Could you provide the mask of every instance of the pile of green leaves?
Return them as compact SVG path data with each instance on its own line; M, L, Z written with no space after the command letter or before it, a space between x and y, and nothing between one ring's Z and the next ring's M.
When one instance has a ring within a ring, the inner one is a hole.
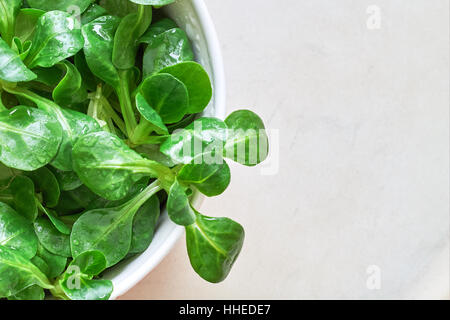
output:
M163 17L158 8L175 0L0 0L0 298L15 299L42 299L49 294L62 299L109 299L113 289L111 281L102 278L103 272L121 261L146 250L151 243L160 215L160 210L165 204L170 220L186 228L187 251L194 270L208 282L220 282L226 278L242 247L245 232L240 224L227 218L215 218L202 215L191 204L193 194L199 192L210 197L223 193L230 183L230 170L225 157L250 167L261 162L267 157L267 139L261 119L251 111L241 110L233 113L225 121L199 116L209 104L212 97L212 88L209 76L202 66L194 61L194 53L186 33L171 20ZM256 140L257 157L252 156L252 149Z

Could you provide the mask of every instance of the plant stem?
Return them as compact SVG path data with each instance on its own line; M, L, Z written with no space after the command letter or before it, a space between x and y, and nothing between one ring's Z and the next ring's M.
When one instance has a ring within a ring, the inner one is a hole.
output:
M4 41L11 47L15 29L15 17L14 15L12 16L8 14L8 8L6 7L6 3L0 1L0 10L3 22L1 20L0 24L4 31L1 35Z
M154 195L158 192L163 189L159 180L156 180L145 189L139 194L131 200L125 205L129 208L125 211L128 211L134 213L148 200Z
M149 136L141 140L136 144L138 145L156 145L160 144L165 140L167 139L167 136Z
M106 98L107 97L101 96L100 101L105 112L115 123L122 132L122 133L126 134L126 126L124 122L120 117L115 111L109 102Z
M141 173L145 173L154 178L156 178L160 181L161 185L165 190L169 190L171 186L175 180L175 175L171 169L155 161L147 159L142 160L134 162L135 167L140 166L142 169Z
M88 108L87 115L96 119L97 121L98 119L98 112L100 104L101 106L100 99L102 95L102 90L101 85L98 85L97 88L96 92L90 96L89 95L90 101Z
M48 218L49 216L49 214L46 208L42 205L41 201L43 200L36 197L35 197L36 205L37 203L38 210L45 214Z
M152 132L153 131L153 127L151 123L142 117L140 122L138 126L136 128L132 136L129 138L131 143L137 145L144 144L141 142L145 141Z
M88 110L88 115L97 118L98 115L98 109L101 109L102 113L107 116L108 119L100 119L105 121L109 123L111 118L120 130L121 130L123 134L127 133L125 124L121 117L117 114L115 110L111 105L104 93L103 87L99 85L96 92L88 95L88 97L91 101ZM97 110L97 112L94 113L94 110ZM95 104L91 103L95 102Z
M53 296L63 300L70 300L64 292L60 284L60 280L61 280L64 274L55 279L55 280L53 284L53 288L49 290Z
M95 119L99 124L102 129L110 132L114 134L116 133L116 128L113 123L112 118L115 114L110 114L104 105L102 100L103 96L103 90L102 85L98 85L96 92L88 95L89 100L90 98L90 103L89 103L87 115ZM116 115L120 120L120 118Z
M131 100L129 89L128 81L127 77L129 70L120 70L119 72L120 80L120 84L117 90L117 93L119 100L123 117L125 121L125 124L128 137L132 136L137 124L133 107Z

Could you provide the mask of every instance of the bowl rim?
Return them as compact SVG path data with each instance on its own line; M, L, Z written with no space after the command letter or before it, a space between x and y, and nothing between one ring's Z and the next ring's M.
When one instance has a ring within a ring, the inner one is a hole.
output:
M214 88L214 116L221 119L225 118L226 106L225 102L226 98L226 90L224 66L220 45L217 35L216 30L204 0L190 0L193 8L198 18L198 23L206 41L207 50L211 67L211 76ZM156 252L142 265L133 273L128 276L126 281L121 281L118 286L115 285L113 292L110 298L111 300L116 299L127 292L157 267L173 248L179 239L184 233L184 227L180 226L176 226ZM199 209L204 199L203 195L197 194L193 200L197 208Z

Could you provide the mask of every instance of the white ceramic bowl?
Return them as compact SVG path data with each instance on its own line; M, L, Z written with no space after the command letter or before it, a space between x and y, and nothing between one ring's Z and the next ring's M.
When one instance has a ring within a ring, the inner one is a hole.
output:
M210 75L214 90L213 99L204 114L210 116L221 118L225 117L225 84L223 64L220 48L215 29L203 0L178 0L177 2L164 8L168 16L177 22L180 27L186 31L193 45L197 61L203 65ZM161 218L151 245L145 252L131 259L122 262L107 272L104 277L112 280L115 289L110 299L115 299L129 290L154 269L169 252L179 238L184 232L183 228L176 225L169 220L165 211ZM194 204L199 207L203 198L198 194L194 198Z

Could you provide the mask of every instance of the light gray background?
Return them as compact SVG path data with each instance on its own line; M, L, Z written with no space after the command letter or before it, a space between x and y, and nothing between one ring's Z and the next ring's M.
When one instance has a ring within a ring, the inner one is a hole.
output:
M385 298L449 298L449 0L225 0L206 0L222 45L226 70L228 112L244 107L253 109L263 117L268 128L279 130L279 145L272 145L273 150L279 149L279 170L276 175L262 176L260 168L249 169L232 164L232 185L223 196L206 200L200 211L215 216L229 216L242 223L246 230L246 242L242 253L228 279L217 286L204 282L190 268L183 238L159 267L122 298L129 299L242 299ZM372 291L367 288L367 267L377 265L381 272L381 289ZM377 5L381 10L381 30L367 29L368 5Z

